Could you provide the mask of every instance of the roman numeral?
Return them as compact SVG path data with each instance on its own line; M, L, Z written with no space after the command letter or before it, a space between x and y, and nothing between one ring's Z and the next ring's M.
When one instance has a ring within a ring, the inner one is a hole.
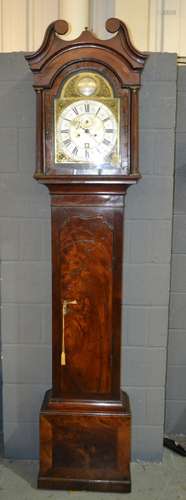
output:
M96 114L97 116L101 108L100 106L96 112Z
M106 139L104 139L103 142L105 145L109 145L110 143L110 141Z
M75 106L72 108L75 114L78 115L79 114L78 110Z
M69 122L73 121L72 120L65 117L63 119Z
M61 133L69 133L71 131L68 129L63 129L62 128Z
M85 151L85 159L88 160L89 158L89 153L86 149Z
M90 110L90 104L89 103L85 103L84 105L85 109L85 112L89 112Z
M71 144L71 140L70 139L66 139L64 142L65 147L66 146L69 146Z
M108 118L103 119L103 122L105 122L110 119L110 117L106 117Z
M75 146L72 152L72 154L76 156L78 152L78 148Z
M108 133L113 133L113 129L105 129L105 132Z

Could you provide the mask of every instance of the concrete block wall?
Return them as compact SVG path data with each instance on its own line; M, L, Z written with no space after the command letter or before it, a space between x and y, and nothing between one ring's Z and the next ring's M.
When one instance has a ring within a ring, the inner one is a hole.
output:
M186 66L178 66L177 99L176 141L175 170L175 191L174 200L173 223L172 275L171 283L170 304L169 338L168 343L167 385L166 400L166 416L165 429L167 433L176 434L182 434L186 435L186 337Z
M2 362L1 353L2 349L1 330L1 323L0 325L0 453L1 455L1 451L3 443L3 423L2 406ZM0 291L1 289L1 261L0 263ZM1 308L0 310L0 319L1 317Z
M47 189L35 182L32 178L35 166L35 97L32 87L32 76L22 54L0 54L0 149L1 153L0 168L0 214L1 295L2 306L1 321L3 360L3 423L5 448L6 456L24 458L37 456L38 450L38 413L44 391L51 385L51 351L50 304L51 300L50 259L50 209Z
M1 146L0 191L1 269L3 376L3 425L6 457L33 458L38 457L38 418L40 405L45 391L51 385L51 341L50 218L49 198L47 189L32 179L35 164L34 153L35 100L30 73L22 54L0 54L0 142ZM164 412L164 395L170 264L174 138L176 95L176 57L172 55L150 55L144 71L142 81L143 85L140 96L140 125L141 129L140 160L143 178L138 185L130 188L126 200L125 249L125 306L124 323L125 331L122 350L122 386L128 390L131 398L133 417L133 458L156 460L161 459Z
M152 54L147 61L142 78L142 88L140 94L140 168L143 178L135 187L131 187L127 194L126 201L125 246L125 280L123 322L124 326L123 347L123 384L130 396L133 416L133 458L147 460L162 460L162 451L164 416L166 357L170 276L171 242L173 187L175 118L176 104L176 56L168 54Z

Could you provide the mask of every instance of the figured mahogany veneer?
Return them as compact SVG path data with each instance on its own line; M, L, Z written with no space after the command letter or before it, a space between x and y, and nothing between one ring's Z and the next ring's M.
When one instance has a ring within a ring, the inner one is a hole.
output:
M104 491L129 492L131 487L130 478L130 411L128 398L125 393L121 393L121 399L117 401L102 401L72 400L64 399L63 404L56 400L52 401L50 391L46 395L41 411L40 422L41 456L40 460L39 487L62 489L82 489Z
M54 383L53 392L56 397L67 394L94 397L101 394L110 399L119 398L120 390L120 341L121 315L119 298L121 294L122 251L123 201L122 197L117 198L108 205L108 199L98 195L94 204L92 199L90 207L84 197L74 196L64 201L64 197L52 197L52 215L53 227L52 232L53 258L56 264L53 270L53 315L54 321L53 328L53 379ZM61 304L66 299L76 299L77 304L69 307L69 312L66 318L65 336L66 340L66 366L62 367L55 361L60 359L61 345L58 340L58 333L61 329L62 321L62 311Z
M138 166L138 92L140 85L140 73L143 68L146 57L132 46L125 24L117 19L109 19L106 24L107 30L115 35L112 39L101 40L86 29L76 40L65 40L60 37L67 32L68 26L65 21L56 21L49 26L39 51L26 56L34 76L34 86L37 96L37 162L35 178L48 187L51 197L52 233L52 390L47 392L40 412L40 469L38 483L39 488L74 489L86 489L102 491L128 492L131 488L130 473L131 417L128 396L120 390L121 316L123 242L124 199L128 187L136 183L140 176ZM120 127L121 163L110 168L109 173L105 167L98 169L91 164L91 175L87 166L76 164L55 164L54 145L54 98L58 96L62 85L71 74L86 70L102 73L111 85L115 96L120 98L121 106ZM65 341L66 361L62 363L61 353L63 340L62 335L64 315L64 304L70 301L65 319Z

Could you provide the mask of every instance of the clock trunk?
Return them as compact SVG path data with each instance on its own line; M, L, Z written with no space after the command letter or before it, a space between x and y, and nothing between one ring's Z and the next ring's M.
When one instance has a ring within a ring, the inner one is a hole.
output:
M118 299L121 295L122 275L122 239L123 217L123 197L114 198L106 196L98 195L95 200L90 203L86 195L84 197L72 196L66 196L52 198L52 230L53 287L53 337L54 341L53 358L53 393L55 397L66 396L77 398L103 398L112 399L120 395L120 339L121 317L121 304ZM60 364L63 341L63 320L64 324L64 340L65 366ZM63 307L64 301L70 302L64 318L63 317Z

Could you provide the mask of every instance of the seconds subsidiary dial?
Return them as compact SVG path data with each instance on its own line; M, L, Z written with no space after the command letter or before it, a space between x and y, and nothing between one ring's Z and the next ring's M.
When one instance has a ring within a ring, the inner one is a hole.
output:
M96 100L86 99L75 101L71 105L67 105L60 115L58 120L56 133L58 138L58 144L61 152L70 162L82 162L99 164L107 161L115 147L117 139L118 129L117 122L113 113L105 104Z

